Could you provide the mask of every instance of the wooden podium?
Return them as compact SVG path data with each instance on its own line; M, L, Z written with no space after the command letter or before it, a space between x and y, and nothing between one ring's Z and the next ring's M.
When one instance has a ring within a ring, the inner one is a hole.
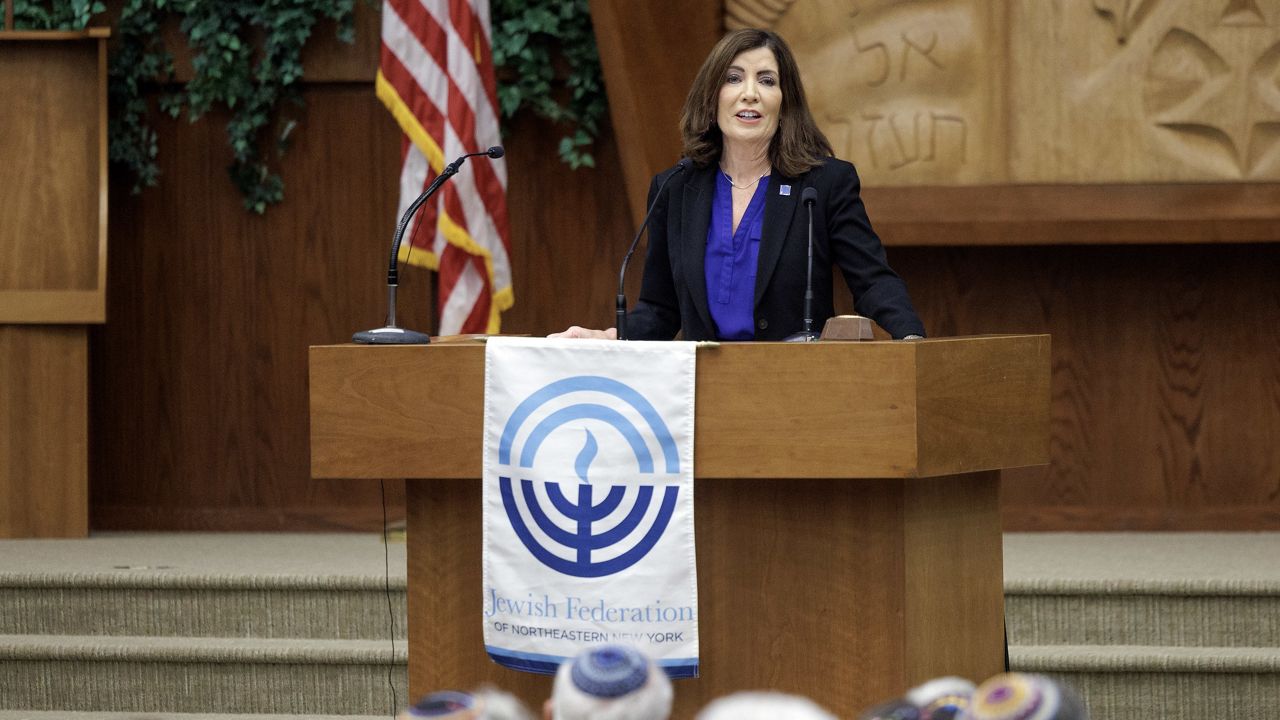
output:
M695 529L698 562L701 678L676 682L676 718L688 718L713 698L738 690L768 688L806 695L846 717L932 677L951 674L981 680L1003 669L1002 543L999 508L999 469L1048 463L1050 341L1048 335L957 338L904 342L787 344L727 343L698 350L695 445ZM483 650L481 616L481 464L484 352L482 344L439 344L423 347L323 346L310 351L312 475L318 478L408 478L409 676L412 697L443 688L469 689L488 682L513 692L536 708L550 694L550 678L510 671L489 661Z

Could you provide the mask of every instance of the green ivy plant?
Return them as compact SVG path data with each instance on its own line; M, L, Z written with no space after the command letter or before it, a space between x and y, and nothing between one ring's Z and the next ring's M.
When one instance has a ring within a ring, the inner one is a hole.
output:
M175 18L192 54L193 77L184 85L168 84L159 99L159 108L176 119L184 114L193 123L210 111L225 109L231 114L226 130L233 157L229 172L248 209L260 213L283 199L283 181L272 166L283 156L297 123L281 107L285 103L301 106L302 50L318 21L325 18L338 22L338 38L349 43L354 39L354 0L126 0L117 26L118 42L110 67L111 127L111 159L133 170L136 191L158 182L156 131L149 126L146 87L158 79L173 81L173 56L160 43L158 29L169 18Z
M226 135L234 157L229 172L248 209L260 213L283 199L284 185L274 167L281 159L298 124L289 115L288 106L301 106L302 50L319 19L335 20L341 41L353 41L354 0L125 0L115 27L109 71L110 160L132 172L134 193L159 182L157 133L150 122L152 96L163 113L195 122L211 111L224 110L230 114ZM527 109L566 128L557 151L570 167L595 167L591 151L606 104L598 56L587 0L491 0L493 52L499 76L499 106L504 119ZM100 0L15 0L15 26L26 29L82 29L105 8ZM173 54L163 45L161 28L175 20L191 51L193 76L185 85L175 82Z
M69 29L80 30L86 28L91 17L105 11L105 5L97 0L73 0L58 2L35 2L31 0L14 0L14 29L37 30L62 30Z
M498 69L498 99L502 116L509 119L525 108L568 129L559 142L559 156L572 168L595 166L590 149L598 134L599 124L607 106L597 48L587 0L491 0L492 41L494 61Z

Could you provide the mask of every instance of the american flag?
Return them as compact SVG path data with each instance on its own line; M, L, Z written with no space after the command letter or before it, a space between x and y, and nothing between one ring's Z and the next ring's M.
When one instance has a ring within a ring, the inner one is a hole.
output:
M398 219L449 161L465 153L482 151L500 143L495 80L491 50L488 0L383 0L381 57L376 83L377 95L392 113L404 133ZM505 161L474 157L422 207L400 252L400 260L438 270L439 334L499 332L500 313L513 305L506 199L507 176Z

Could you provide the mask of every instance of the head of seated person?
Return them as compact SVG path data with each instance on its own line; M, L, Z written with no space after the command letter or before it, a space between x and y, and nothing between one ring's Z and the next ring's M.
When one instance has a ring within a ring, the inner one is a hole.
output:
M971 702L975 686L970 680L952 676L945 676L928 681L911 689L902 697L876 706L859 714L859 720L959 720L966 717L965 713Z
M808 698L778 692L760 691L736 693L716 700L705 707L697 716L697 720L836 720L836 716L830 713Z
M1007 718L1024 718L1028 720L1088 720L1088 711L1081 699L1070 689L1051 679L1043 676L1019 673L1006 673L992 677L981 684L973 694L966 720L1003 720Z
M453 691L439 691L426 696L402 712L396 720L416 720L420 718L430 718L434 720L534 720L530 712L512 695L486 686L472 693Z
M917 686L907 692L905 699L920 708L920 720L955 720L962 717L970 703L976 686L967 679L951 676L933 679Z
M604 645L588 649L561 665L556 675L552 696L545 709L547 720L666 720L670 716L673 694L671 683L665 672L636 649L622 645Z

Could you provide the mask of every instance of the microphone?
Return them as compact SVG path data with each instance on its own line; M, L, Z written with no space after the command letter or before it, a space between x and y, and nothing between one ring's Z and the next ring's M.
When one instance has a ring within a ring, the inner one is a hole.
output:
M627 340L626 327L626 315L627 303L624 286L627 267L642 235L657 204L665 185L674 177L688 168L690 162L687 158L681 158L677 163L674 169L663 181L659 186L653 201L649 207L639 229L632 241L622 263L619 275L618 292L616 296L616 322L617 336L619 340Z
M819 339L818 334L813 331L813 315L812 311L813 289L812 279L814 246L813 233L813 208L818 194L814 187L805 187L802 193L802 201L808 212L808 256L807 265L806 288L804 299L804 330L786 337L785 342L812 342Z
M387 277L388 293L388 305L387 322L384 327L355 333L352 337L352 342L366 344L427 344L431 341L429 335L396 326L396 293L398 285L398 254L404 233L414 214L447 180L457 173L467 158L484 155L494 160L503 157L505 152L502 146L493 146L484 151L464 154L445 167L422 194L410 205L402 217L394 234Z

